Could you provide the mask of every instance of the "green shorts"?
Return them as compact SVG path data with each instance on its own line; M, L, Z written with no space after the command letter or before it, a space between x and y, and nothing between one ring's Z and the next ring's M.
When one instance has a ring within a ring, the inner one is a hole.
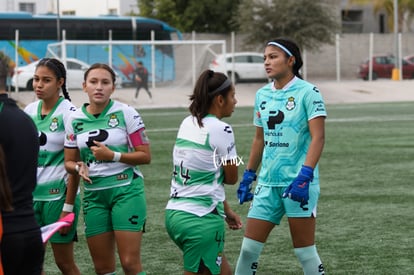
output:
M309 217L313 216L316 217L317 204L320 192L320 188L319 184L311 184L309 187L309 200L307 205L300 207L300 203L288 198L282 198L282 195L286 187L280 187L266 186L258 184L255 189L254 198L248 213L247 217L257 219L268 221L278 225L285 213L287 217Z
M184 262L184 270L189 272L198 273L202 261L212 274L220 274L221 265L224 246L225 232L224 219L220 215L211 213L201 217L183 211L173 210L166 210L165 224L170 237L183 252Z
M40 226L44 226L55 222L59 219L62 212L63 205L65 201L65 196L60 199L52 201L34 201L33 207L35 212L36 219ZM72 226L70 230L67 235L62 235L58 232L52 235L48 242L55 243L69 243L77 240L77 226L80 209L81 204L79 195L77 195L75 201L73 211L75 215L75 219Z
M128 185L101 190L84 191L83 205L83 209L85 225L85 232L86 238L100 234L117 230L122 231L131 231L136 232L143 231L146 219L146 201L144 189L144 183L142 177L137 177Z

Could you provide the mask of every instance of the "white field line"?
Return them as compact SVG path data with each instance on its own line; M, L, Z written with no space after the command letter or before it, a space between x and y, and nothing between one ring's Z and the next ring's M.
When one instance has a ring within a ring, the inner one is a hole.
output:
M394 115L396 116L370 116L350 118L334 118L330 119L329 116L326 121L328 123L336 123L359 122L380 122L403 121L414 121L414 115L410 115L402 116ZM178 127L173 128L147 129L146 128L146 132L150 133L155 132L167 132L178 131ZM234 128L239 128L254 127L252 123L246 123L244 124L232 124L231 126ZM161 113L164 115L168 115L175 114L177 113Z

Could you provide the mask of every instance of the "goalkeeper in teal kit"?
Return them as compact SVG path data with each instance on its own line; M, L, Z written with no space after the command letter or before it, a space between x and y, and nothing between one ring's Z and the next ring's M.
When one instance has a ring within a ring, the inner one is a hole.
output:
M253 200L248 214L246 228L238 261L235 274L239 275L256 274L259 257L269 234L275 226L279 225L282 217L287 216L295 254L301 264L305 275L324 274L324 269L315 246L316 209L319 196L319 173L317 164L322 153L324 144L324 126L326 115L325 105L322 96L317 88L312 84L303 80L299 72L303 63L299 48L293 41L281 38L267 42L264 53L264 67L269 78L274 80L257 91L255 101L254 115L255 135L253 139L249 160L237 193L240 204ZM251 193L252 183L257 180L254 195ZM282 273L283 267L276 270ZM255 174L260 165L260 172Z

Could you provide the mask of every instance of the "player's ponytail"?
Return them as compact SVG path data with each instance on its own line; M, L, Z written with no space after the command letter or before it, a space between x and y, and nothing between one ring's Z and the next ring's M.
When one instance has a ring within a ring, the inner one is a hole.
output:
M207 115L211 105L215 96L221 95L225 97L232 87L232 82L223 73L215 72L211 70L204 70L199 77L194 88L193 93L190 97L191 103L189 107L190 113L197 118L197 122L201 128L203 126L202 119Z

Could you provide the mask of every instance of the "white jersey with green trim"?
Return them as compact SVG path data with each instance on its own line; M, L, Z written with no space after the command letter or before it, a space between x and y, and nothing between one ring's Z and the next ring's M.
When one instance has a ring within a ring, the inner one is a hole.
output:
M202 119L203 127L200 128L195 117L189 116L184 119L180 126L173 151L173 173L171 183L171 190L170 199L165 209L182 210L199 216L203 216L213 211L219 203L225 201L225 193L223 184L224 176L223 167L229 160L235 163L237 156L234 136L232 127L228 124L211 115L209 115Z
M100 161L95 158L89 147L96 145L92 141L98 141L104 144L114 151L122 153L132 152L134 149L129 138L129 135L145 127L142 119L138 112L132 107L123 103L112 100L100 115L94 116L86 111L86 104L71 115L67 128L67 133L65 141L65 147L70 148L78 148L80 151L81 159L89 168L89 176L93 183L84 185L85 190L101 190L130 184L133 178L134 174L143 177L137 166L126 164L121 162L107 161Z
M66 189L67 173L64 166L64 152L65 126L70 114L74 112L77 108L69 101L60 96L57 103L48 115L42 117L41 113L43 101L39 100L26 106L25 111L33 120L36 125L38 130L40 147L39 150L37 174L37 184L35 189L33 195L35 201L46 201L57 200L65 196Z

